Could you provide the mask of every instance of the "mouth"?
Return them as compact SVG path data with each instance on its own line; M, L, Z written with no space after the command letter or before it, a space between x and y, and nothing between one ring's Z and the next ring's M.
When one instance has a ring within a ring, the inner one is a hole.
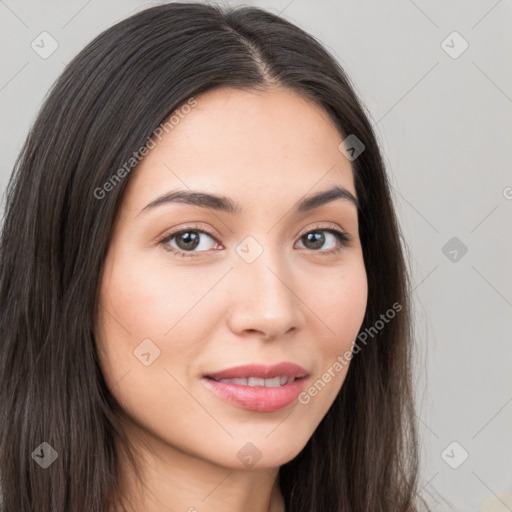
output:
M296 377L278 376L277 377L264 379L265 378L251 377L245 378L215 379L208 377L217 382L230 383L244 386L255 387L265 387L274 388L283 386L291 383L295 381Z
M217 396L233 405L247 410L259 412L272 412L280 410L292 404L303 390L308 374L307 370L297 365L290 363L282 363L274 366L254 365L242 366L206 375L201 379L208 389Z

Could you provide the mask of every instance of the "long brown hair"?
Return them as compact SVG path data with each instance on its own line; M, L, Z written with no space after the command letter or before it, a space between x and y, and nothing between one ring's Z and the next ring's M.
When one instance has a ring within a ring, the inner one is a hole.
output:
M169 114L192 97L221 86L263 90L272 83L289 88L322 106L344 138L353 134L366 148L352 163L359 208L359 229L368 281L368 302L361 333L366 333L365 345L354 356L340 393L301 453L280 468L279 479L288 512L399 512L417 512L422 501L417 492L418 452L411 375L412 337L409 286L403 245L378 144L366 114L341 66L314 38L286 20L253 6L229 9L198 3L172 3L146 9L103 32L75 57L55 83L38 116L17 161L7 191L5 215L0 244L0 470L4 512L105 512L121 500L114 440L125 439L119 419L122 411L103 380L96 351L94 335L100 278L114 222L129 175L98 200L96 193L148 138ZM32 454L46 441L59 456L43 471ZM383 328L376 327L394 303L401 307Z

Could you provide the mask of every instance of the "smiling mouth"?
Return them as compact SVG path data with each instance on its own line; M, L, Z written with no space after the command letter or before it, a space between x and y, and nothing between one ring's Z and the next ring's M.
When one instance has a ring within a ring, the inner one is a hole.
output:
M206 377L219 382L237 384L237 385L253 387L263 387L274 388L284 386L293 382L296 380L296 377L279 376L272 378L249 377L247 378L234 378L214 379L211 377Z

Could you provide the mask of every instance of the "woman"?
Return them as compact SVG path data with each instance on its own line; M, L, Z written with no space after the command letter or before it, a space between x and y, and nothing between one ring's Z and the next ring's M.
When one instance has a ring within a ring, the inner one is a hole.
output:
M410 375L411 341L409 287L400 235L379 150L371 125L343 70L316 40L285 20L253 6L227 10L203 4L181 3L148 8L103 32L72 61L52 89L23 148L10 183L1 242L0 306L1 444L0 461L4 512L42 510L99 512L180 510L216 512L417 511L417 438Z

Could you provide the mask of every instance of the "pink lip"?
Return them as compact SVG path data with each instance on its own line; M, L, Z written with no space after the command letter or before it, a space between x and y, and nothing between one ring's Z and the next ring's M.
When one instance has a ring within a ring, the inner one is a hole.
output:
M203 382L216 394L237 406L247 410L262 412L272 412L282 409L295 401L303 389L308 371L299 366L291 363L283 363L272 366L256 365L249 365L237 367L208 375L202 378ZM248 378L248 377L273 378L278 376L295 377L296 381L277 387L270 387L258 386L254 387L230 383L219 382L214 379Z
M308 374L307 370L302 367L292 363L285 362L270 366L259 364L254 364L235 367L223 371L207 374L206 377L210 377L217 380L221 379L242 378L254 377L263 378L273 378L278 376L282 376L300 378L305 376Z

